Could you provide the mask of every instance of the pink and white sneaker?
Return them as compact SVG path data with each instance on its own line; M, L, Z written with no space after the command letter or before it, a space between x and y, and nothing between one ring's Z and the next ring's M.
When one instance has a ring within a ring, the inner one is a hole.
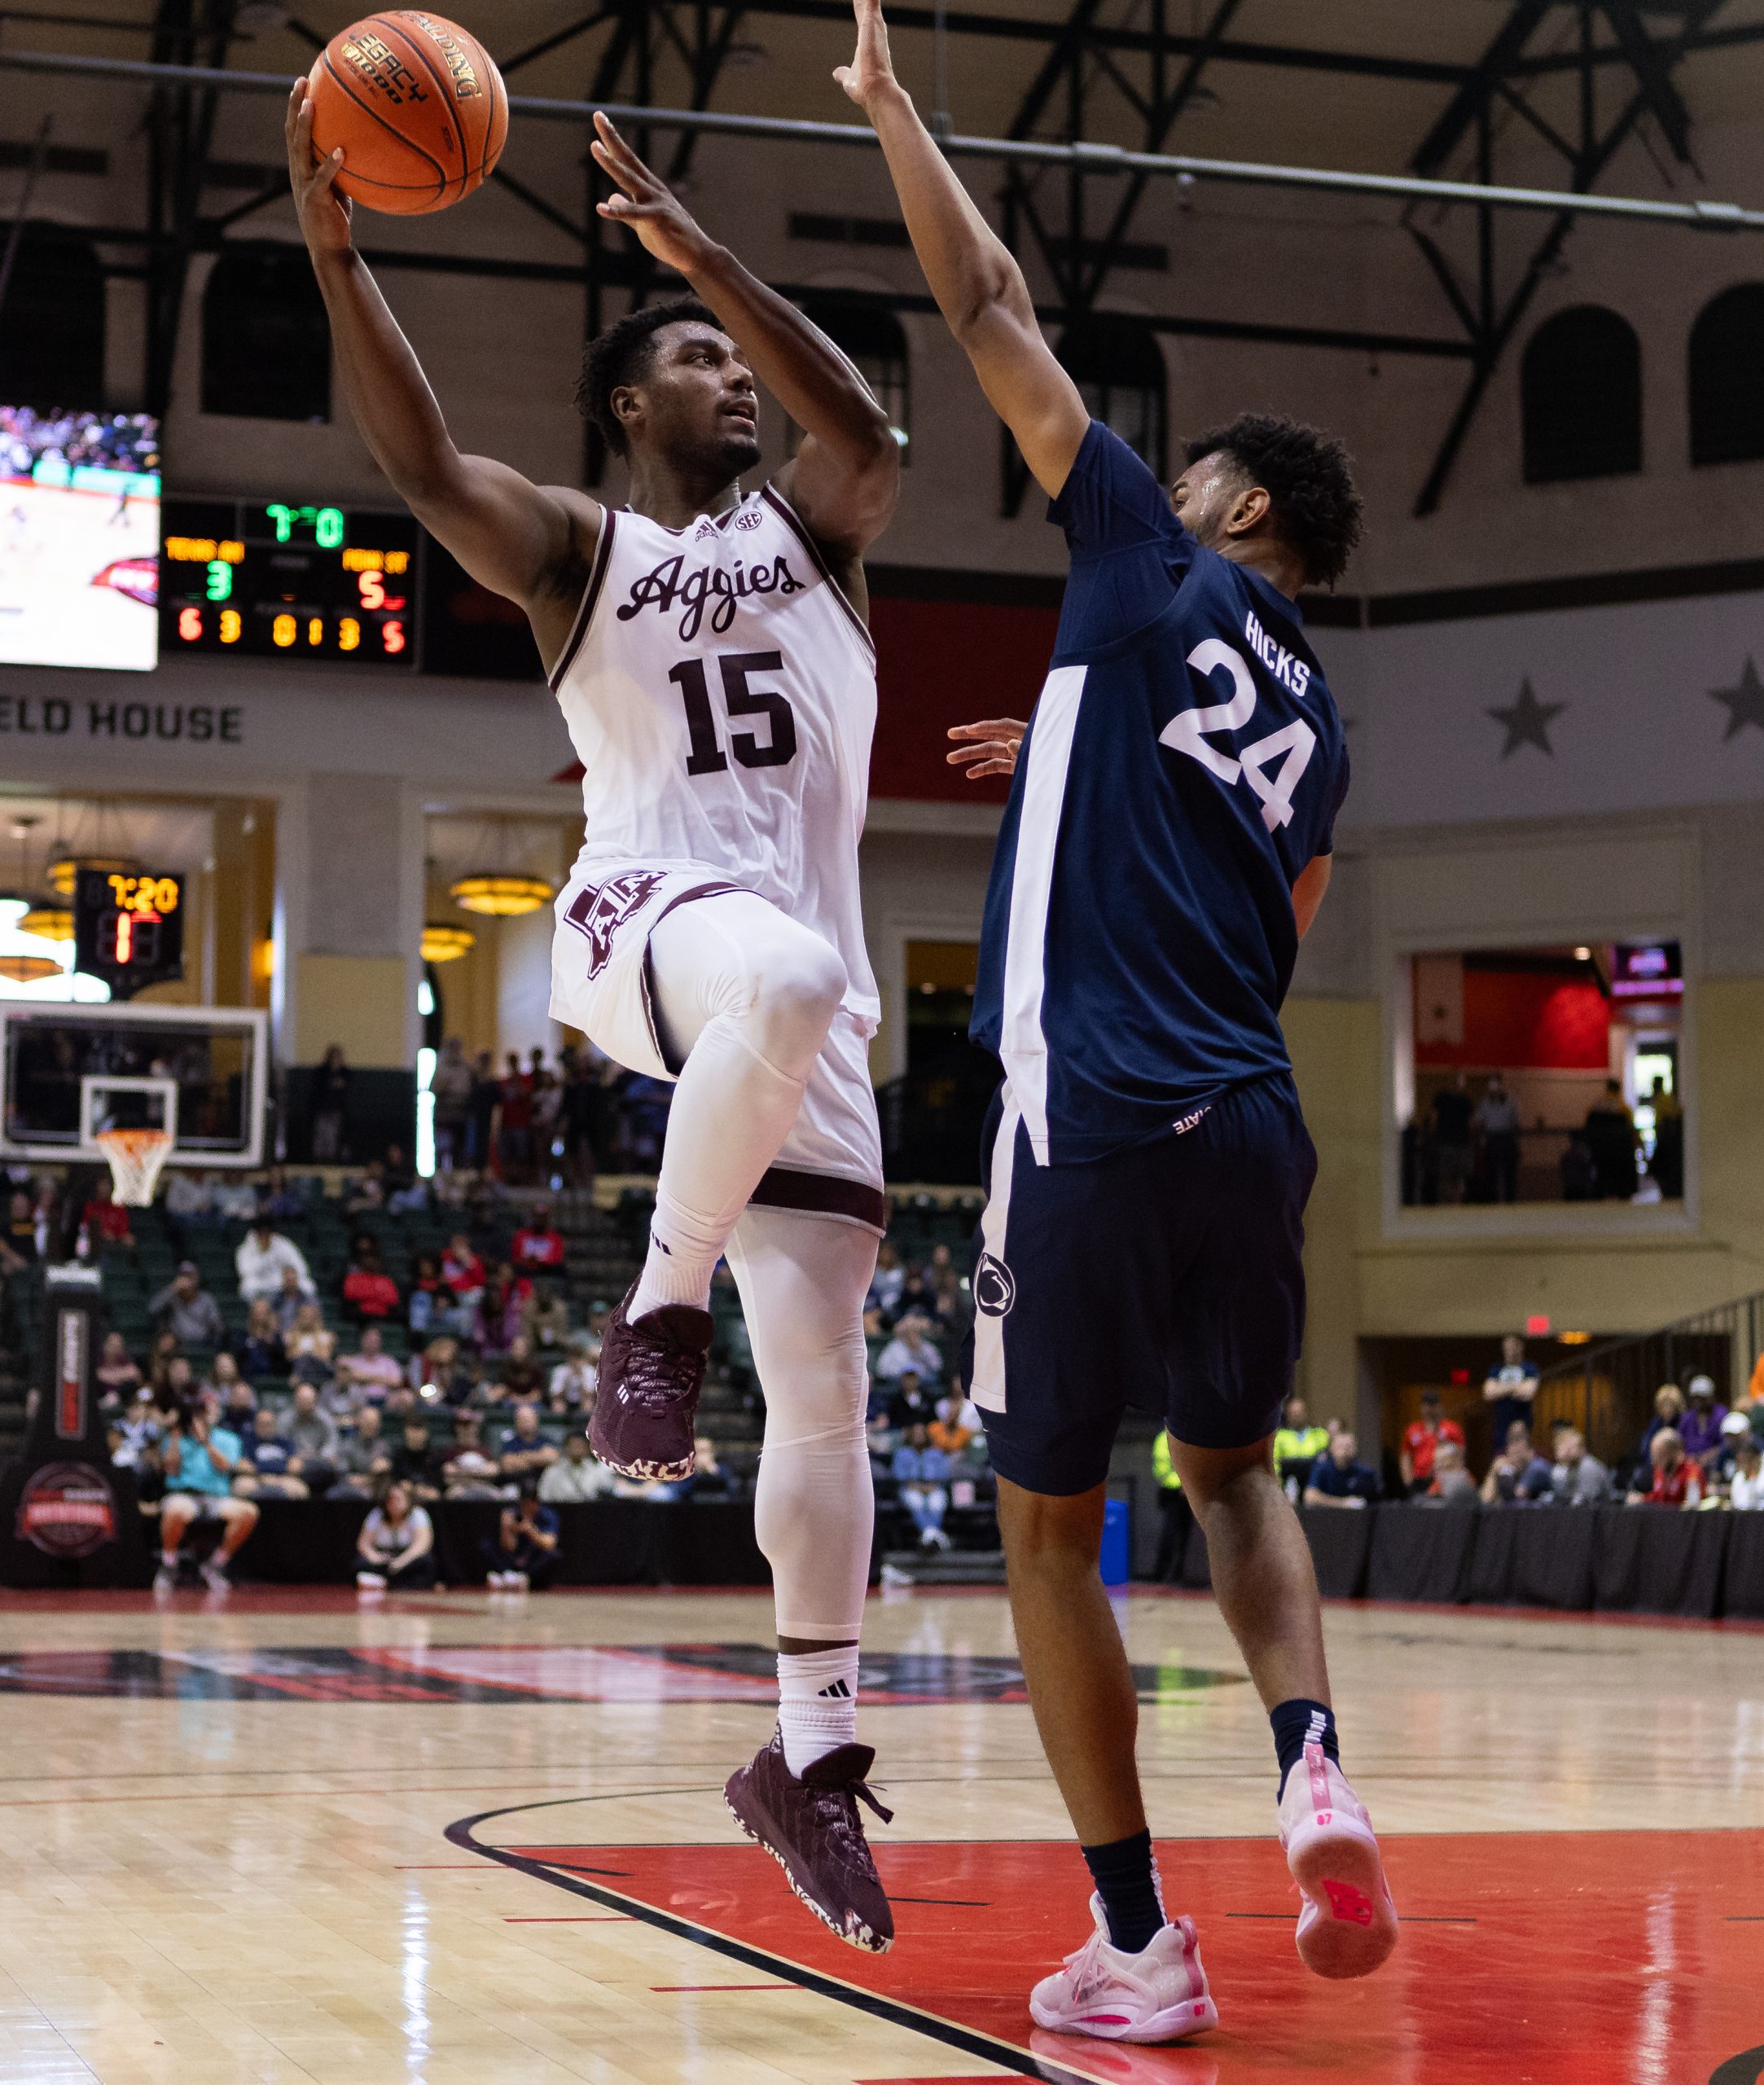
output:
M1171 2043L1217 2026L1218 2013L1207 1988L1193 1921L1186 1917L1165 1924L1141 1953L1123 1952L1111 1945L1102 1899L1095 1894L1090 1902L1095 1930L1084 1946L1065 1959L1064 1968L1037 1983L1029 2000L1032 2017L1040 2028L1107 2039L1152 2043Z
M1367 1813L1320 1743L1306 1745L1302 1762L1289 1773L1279 1806L1280 1837L1292 1874L1305 1898L1297 1931L1297 1951L1307 1969L1327 1979L1353 1979L1371 1974L1388 1959L1398 1938L1398 1919Z

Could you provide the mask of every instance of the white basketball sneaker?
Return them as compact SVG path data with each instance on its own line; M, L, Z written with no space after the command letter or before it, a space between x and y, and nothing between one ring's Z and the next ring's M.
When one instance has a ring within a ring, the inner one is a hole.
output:
M1095 1894L1090 1902L1095 1930L1084 1946L1065 1959L1064 1968L1036 1984L1029 2001L1032 2017L1043 2029L1115 2040L1154 2043L1173 2042L1218 2026L1218 2013L1207 1987L1193 1921L1186 1917L1165 1924L1141 1953L1123 1952L1111 1945L1102 1899Z
M1368 1815L1320 1744L1306 1745L1302 1761L1289 1772L1279 1806L1280 1837L1291 1872L1305 1898L1297 1931L1297 1948L1307 1969L1328 1979L1354 1979L1371 1974L1389 1956L1398 1937L1398 1919Z

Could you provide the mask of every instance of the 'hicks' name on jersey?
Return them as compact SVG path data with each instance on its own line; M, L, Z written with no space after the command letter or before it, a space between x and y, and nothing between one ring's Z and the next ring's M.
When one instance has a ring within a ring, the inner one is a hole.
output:
M1267 634L1253 611L1246 612L1245 636L1250 647L1284 686L1301 699L1305 698L1310 674L1310 668Z

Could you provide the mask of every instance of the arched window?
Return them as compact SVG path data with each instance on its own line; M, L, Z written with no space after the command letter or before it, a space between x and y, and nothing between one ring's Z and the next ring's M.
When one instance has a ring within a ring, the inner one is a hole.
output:
M1527 345L1520 371L1524 478L1528 484L1589 479L1638 472L1642 461L1640 347L1635 331L1618 314L1601 306L1582 305L1558 313L1539 327Z
M0 402L13 405L94 410L103 403L105 339L105 283L97 252L90 240L55 226L31 225L20 239L4 305L0 308ZM0 226L0 252L3 249L11 227Z
M1696 321L1690 336L1688 380L1692 463L1699 465L1764 459L1764 283L1743 283L1720 293L1706 305Z
M217 257L208 282L203 310L202 410L206 414L323 423L331 418L331 349L327 318L305 248L290 244L230 247Z
M1076 383L1091 415L1109 425L1147 463L1161 481L1166 475L1167 447L1166 373L1162 352L1154 331L1143 321L1126 314L1093 313L1069 328L1057 345L1057 357Z
M804 300L800 308L850 358L885 411L902 450L903 463L910 460L911 406L909 359L906 335L897 315L882 306L832 292ZM792 435L792 449L800 434Z

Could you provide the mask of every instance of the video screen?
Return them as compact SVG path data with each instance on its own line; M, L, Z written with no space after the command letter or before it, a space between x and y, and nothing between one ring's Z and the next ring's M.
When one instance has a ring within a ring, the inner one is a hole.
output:
M157 612L160 486L158 421L151 416L51 411L0 406L0 663L146 671L158 663Z

